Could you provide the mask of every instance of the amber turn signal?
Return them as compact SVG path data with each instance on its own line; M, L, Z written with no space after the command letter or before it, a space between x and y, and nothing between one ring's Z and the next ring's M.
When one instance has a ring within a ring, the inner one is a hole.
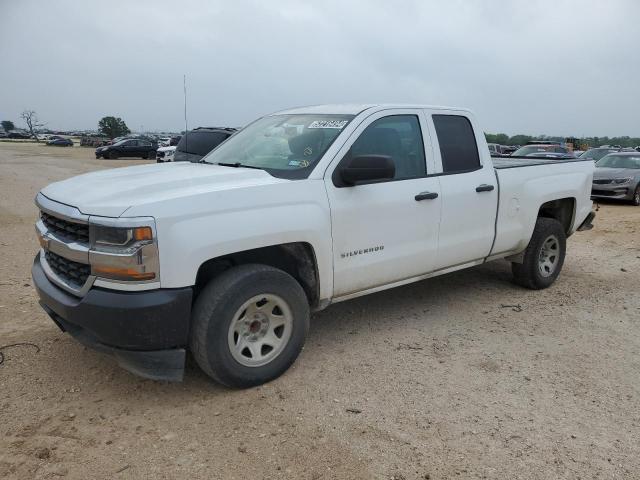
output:
M103 266L93 266L92 270L94 274L107 278L125 280L151 280L155 278L155 272L138 272L137 270L128 268L122 268Z
M133 229L133 236L136 241L148 240L152 240L153 239L152 230L150 227L146 226L144 227L138 227Z

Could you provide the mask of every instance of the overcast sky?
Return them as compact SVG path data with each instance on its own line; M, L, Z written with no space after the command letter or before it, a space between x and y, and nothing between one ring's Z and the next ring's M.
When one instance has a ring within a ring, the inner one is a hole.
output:
M121 116L132 130L179 130L183 128L183 74L187 75L189 125L240 126L263 114L293 106L323 103L416 103L470 107L475 111L486 132L574 135L640 135L640 0L520 0L378 1L374 0L298 1L290 0L252 1L178 0L124 1L0 0L0 117L21 125L19 113L32 108L51 129L93 129L104 115Z

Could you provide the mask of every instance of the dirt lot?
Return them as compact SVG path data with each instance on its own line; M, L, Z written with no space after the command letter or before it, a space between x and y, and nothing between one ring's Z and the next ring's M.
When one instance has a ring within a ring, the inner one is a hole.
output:
M26 346L4 349L5 359L0 368L0 478L148 478L443 479L447 478L536 479L640 478L640 209L627 205L602 205L594 231L576 234L568 243L568 258L558 283L547 291L533 292L511 285L509 264L499 262L339 304L315 315L305 350L291 371L264 387L235 392L219 387L190 364L184 383L170 384L139 379L117 367L111 358L83 348L56 327L38 306L30 277L30 267L37 245L32 227L37 213L32 201L37 191L47 183L97 169L145 163L141 160L96 161L90 149L2 143L0 153L0 345L22 342L36 343L41 350Z

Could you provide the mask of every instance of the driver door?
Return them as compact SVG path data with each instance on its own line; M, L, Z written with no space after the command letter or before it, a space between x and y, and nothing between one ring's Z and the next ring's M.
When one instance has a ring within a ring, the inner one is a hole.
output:
M390 109L372 115L362 122L339 152L325 174L325 182L331 210L334 276L334 297L346 296L423 275L433 270L438 243L441 203L439 179L426 176L435 169L430 138L423 112L418 109ZM395 165L395 176L391 180L352 186L340 186L336 179L340 174L340 162L347 155L383 155L391 157Z
M123 146L123 156L131 157L133 156L137 156L139 147L138 146L138 140L128 140Z

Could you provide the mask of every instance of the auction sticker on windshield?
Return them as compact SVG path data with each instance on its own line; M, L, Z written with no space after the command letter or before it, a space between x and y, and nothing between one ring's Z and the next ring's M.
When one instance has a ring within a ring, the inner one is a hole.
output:
M308 127L309 129L318 128L323 128L342 129L348 122L348 120L316 120L311 123Z

